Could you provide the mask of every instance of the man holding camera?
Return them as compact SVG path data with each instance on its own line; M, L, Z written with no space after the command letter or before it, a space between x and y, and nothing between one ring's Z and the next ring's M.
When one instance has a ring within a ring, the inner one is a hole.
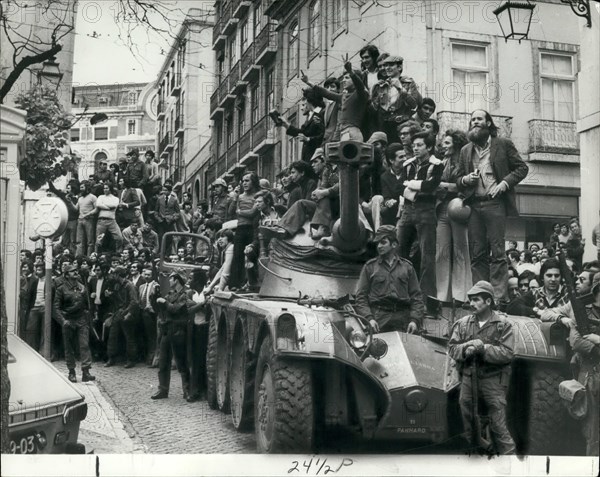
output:
M448 355L456 361L461 378L460 396L459 400L463 421L464 430L468 440L472 440L473 418L478 419L473 414L473 400L480 399L487 404L490 430L494 439L495 451L501 454L512 454L515 450L515 445L506 424L506 400L515 340L511 323L502 315L494 311L494 289L489 282L479 281L467 293L473 313L462 318L454 324L449 342ZM473 376L475 372L478 380L478 389L473 390ZM471 442L471 445L476 446L478 442Z

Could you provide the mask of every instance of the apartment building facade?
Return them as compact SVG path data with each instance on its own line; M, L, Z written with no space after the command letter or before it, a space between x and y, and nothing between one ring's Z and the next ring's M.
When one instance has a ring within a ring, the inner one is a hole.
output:
M210 46L213 24L213 17L210 11L197 8L190 8L182 24L170 49L165 53L165 60L159 72L154 86L157 98L157 120L156 124L157 152L161 158L163 179L169 179L174 183L183 182L186 189L191 190L203 165L193 160L211 139L209 112L210 96L213 90L214 77L213 56ZM187 167L192 161L197 165L193 170Z
M77 86L73 88L72 103L72 113L81 119L72 126L70 133L70 148L82 158L79 167L79 177L82 181L95 173L101 160L106 160L110 163L115 163L132 149L137 147L142 155L147 150L155 150L156 104L157 100L152 83L126 83L118 84ZM90 118L97 113L106 114L106 119L94 125L90 124Z
M308 0L296 2L282 0L232 1L216 2L217 15L213 38L213 47L220 74L211 101L211 118L214 124L211 178L250 168L269 178L301 156L298 142L273 126L266 114L275 106L293 124L301 125L304 121L299 110L303 84L300 79L302 71L314 82L319 83L331 76L341 76L346 52L356 68L360 65L359 49L367 44L374 44L383 52L403 56L404 74L415 78L423 97L432 97L437 103L436 117L443 131L451 127L466 130L471 111L480 108L490 111L504 136L511 138L530 167L529 176L517 189L521 218L510 221L507 237L520 241L546 241L552 223L579 215L580 178L579 142L576 129L577 105L577 75L580 68L578 23L569 7L556 0L538 1L527 42L505 41L493 13L495 2L418 0L414 1L334 0ZM259 34L269 32L268 43Z

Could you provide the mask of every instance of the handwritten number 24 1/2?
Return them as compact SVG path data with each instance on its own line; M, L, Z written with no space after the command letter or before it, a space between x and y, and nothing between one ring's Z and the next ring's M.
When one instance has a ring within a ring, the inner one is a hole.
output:
M301 466L305 468L304 474L314 473L314 475L325 475L329 473L336 473L343 467L353 465L353 460L349 458L344 458L337 468L331 468L327 463L327 459L314 459L312 458L308 461L303 461ZM295 471L301 473L300 462L296 460L292 461L293 466L288 471L289 474Z

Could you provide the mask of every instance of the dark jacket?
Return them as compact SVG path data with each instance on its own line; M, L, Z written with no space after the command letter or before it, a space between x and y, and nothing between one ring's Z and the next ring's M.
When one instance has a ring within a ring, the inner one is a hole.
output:
M177 198L170 194L166 196L162 195L158 198L156 205L155 214L156 221L160 223L166 222L170 224L174 224L178 220L180 216L180 209L179 204Z
M402 177L397 177L395 173L390 170L384 172L381 176L381 186L384 202L391 199L396 200L396 204L392 207L382 211L382 223L388 225L396 225L396 219L398 212L399 199L402 194L403 186Z
M325 128L321 112L317 113L315 112L300 128L290 125L287 129L286 134L290 136L295 137L301 134L305 136L309 141L303 143L302 150L301 159L306 162L309 162L316 149L322 144Z
M311 200L311 196L312 192L316 189L317 183L314 179L304 176L298 183L294 183L290 184L290 190L287 206L288 210L296 201L304 199L307 200Z
M507 216L519 216L518 212L514 188L519 183L527 176L529 169L527 165L521 158L515 146L509 139L496 137L492 137L490 147L490 162L496 182L506 181L509 187L508 191L500 197L505 201ZM462 182L463 177L474 171L473 161L473 157L476 153L475 147L473 143L469 143L462 148L459 161L457 174L458 178L456 183L459 191L463 193L467 199L472 198L477 186L465 186Z
M444 167L441 161L431 156L427 162L423 164L419 164L417 156L405 161L403 165L401 182L414 180L421 181L420 189L417 193L415 199L410 202L421 203L430 202L434 205L436 199L435 192L440 183ZM402 185L402 193L404 194L406 187Z
M53 314L56 318L58 322L62 324L66 320L76 320L84 316L90 310L89 296L86 288L81 282L77 281L73 284L69 283L66 279L56 290L53 300Z
M212 202L211 210L213 217L219 219L222 223L231 219L230 212L231 205L232 201L228 194L226 193L219 196L214 196Z
M190 299L186 288L182 288L179 292L172 290L164 297L167 303L156 303L156 308L158 309L161 323L173 323L186 324L191 316L188 310L196 304Z

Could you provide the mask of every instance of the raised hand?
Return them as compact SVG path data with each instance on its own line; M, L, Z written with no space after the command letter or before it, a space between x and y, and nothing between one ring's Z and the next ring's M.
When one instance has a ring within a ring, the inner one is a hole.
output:
M347 73L352 73L352 65L350 61L349 60L349 56L347 52L345 56L346 57L342 57L342 62L344 63L344 67Z

